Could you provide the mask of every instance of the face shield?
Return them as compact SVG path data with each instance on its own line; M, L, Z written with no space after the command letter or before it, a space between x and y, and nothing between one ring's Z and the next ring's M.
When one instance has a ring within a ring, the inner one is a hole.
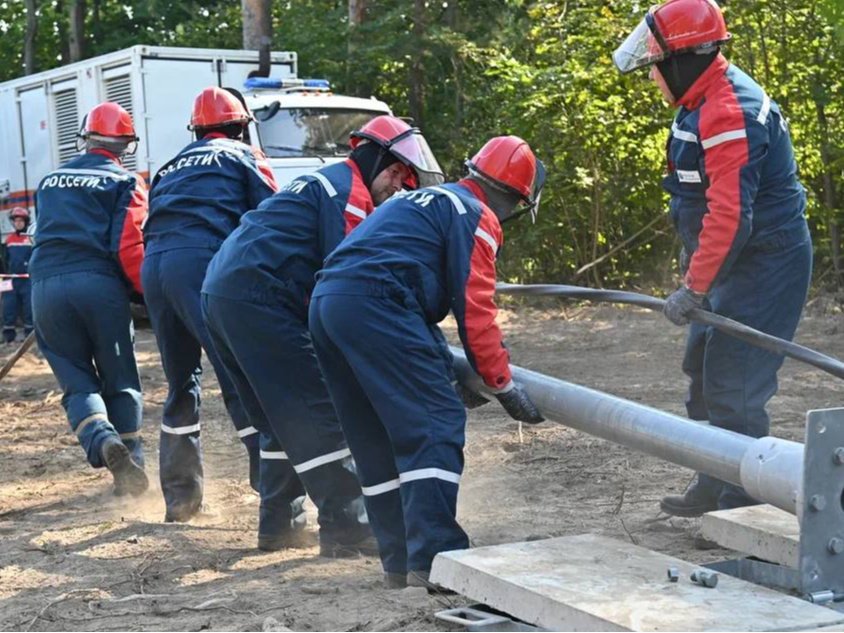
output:
M647 66L666 59L670 53L667 45L659 32L652 15L654 7L648 13L634 30L614 52L612 57L615 64L621 73L625 74L642 67Z
M415 127L411 129L392 140L386 147L396 157L415 172L415 180L418 187L425 187L438 185L444 182L444 175L425 138Z

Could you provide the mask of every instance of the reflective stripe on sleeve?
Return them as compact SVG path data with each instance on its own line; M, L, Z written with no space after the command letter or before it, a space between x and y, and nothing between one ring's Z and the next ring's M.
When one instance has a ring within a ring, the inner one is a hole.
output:
M770 109L771 105L771 101L768 95L765 93L763 101L757 120L759 123L764 125L767 119Z
M346 212L351 214L362 219L366 219L367 215L365 211L351 204L347 204L345 208Z
M330 197L333 197L337 195L337 191L330 182L323 174L317 173L309 174L319 181Z
M494 254L497 256L498 246L494 237L484 230L478 226L475 231L475 236L479 237L489 245L492 249Z
M463 203L457 195L450 191L443 188L437 187L430 187L430 189L446 196L447 196L456 208L458 214L462 215L468 213Z
M244 438L254 434L258 433L257 429L253 426L249 426L244 428L237 431L238 438Z
M692 143L697 143L698 139L696 135L690 132L680 130L676 123L673 123L671 129L673 136L678 139L684 141Z
M701 143L704 149L709 149L726 142L743 138L746 138L747 134L746 129L742 128L740 129L730 130L702 140Z

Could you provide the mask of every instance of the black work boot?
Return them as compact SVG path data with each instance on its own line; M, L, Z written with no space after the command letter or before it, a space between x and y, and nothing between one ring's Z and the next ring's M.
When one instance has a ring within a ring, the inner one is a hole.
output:
M660 502L661 511L672 516L691 518L699 517L708 512L718 510L718 499L721 488L721 482L706 475L699 474L687 488L683 495L673 495L664 497Z
M376 557L379 555L378 544L368 524L359 524L355 526L348 526L344 529L330 530L320 529L320 556L330 558L350 558L360 556Z
M440 594L451 595L457 593L454 591L446 588L436 583L431 582L429 579L430 572L421 570L416 571L409 571L406 577L406 583L408 587L423 587L431 594Z
M326 503L320 510L320 556L331 558L347 558L359 556L379 556L378 545L367 518L362 495L348 499L342 500L336 499L343 504L331 510Z
M407 581L406 574L402 574L389 572L384 572L384 584L386 589L403 589L407 587Z
M259 550L268 552L279 551L285 549L301 549L310 547L315 545L315 540L312 534L304 529L304 525L299 528L286 529L282 532L278 534L266 535L259 534L258 539L257 546Z
M128 494L138 496L147 490L149 486L148 479L143 469L132 460L129 450L118 437L109 437L103 442L100 450L103 462L112 474L114 479L114 495L121 496Z

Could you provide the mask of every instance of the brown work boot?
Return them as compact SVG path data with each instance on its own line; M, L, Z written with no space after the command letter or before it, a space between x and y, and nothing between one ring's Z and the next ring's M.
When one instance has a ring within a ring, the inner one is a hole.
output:
M135 463L132 459L128 449L118 437L112 436L103 441L100 451L102 459L105 465L112 474L114 479L114 493L118 496L129 494L133 496L139 496L149 488L149 481L142 467Z

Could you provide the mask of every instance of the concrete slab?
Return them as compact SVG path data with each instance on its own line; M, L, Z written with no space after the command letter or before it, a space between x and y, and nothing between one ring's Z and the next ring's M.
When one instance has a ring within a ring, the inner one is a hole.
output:
M799 565L799 546L800 530L797 517L778 508L768 505L753 506L712 512L703 515L701 530L704 537L717 543L723 547L768 561L796 569Z
M533 625L552 630L589 631L724 631L807 630L844 623L844 614L721 574L717 588L705 588L689 582L690 572L699 567L684 561L623 542L595 535L581 535L442 553L435 558L430 580ZM680 570L680 582L669 583L666 572L670 566Z

